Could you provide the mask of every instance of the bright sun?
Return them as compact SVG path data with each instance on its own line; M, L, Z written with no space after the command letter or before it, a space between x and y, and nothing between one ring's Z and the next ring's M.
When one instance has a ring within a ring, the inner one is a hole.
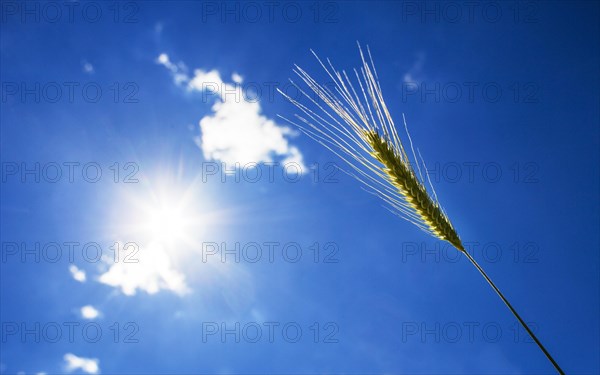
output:
M139 213L143 216L138 219L144 235L148 241L156 241L166 246L181 246L186 242L190 242L203 224L200 215L198 214L199 206L192 198L193 196L188 192L181 192L176 189L170 188L165 188L155 193L151 200L150 198Z
M152 237L156 240L169 243L181 240L185 238L187 229L192 221L190 215L185 212L182 208L167 202L161 202L157 207L151 208L149 207L148 217L145 223L146 230L148 236Z
M208 222L207 207L198 199L201 195L197 188L190 186L185 187L178 184L171 184L163 183L154 185L151 190L137 191L135 195L129 195L126 199L127 217L121 229L143 243L156 243L172 249L196 244L197 240L204 230Z

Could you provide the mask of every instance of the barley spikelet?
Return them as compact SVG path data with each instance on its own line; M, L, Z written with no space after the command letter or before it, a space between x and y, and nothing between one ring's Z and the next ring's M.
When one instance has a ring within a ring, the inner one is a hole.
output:
M299 101L280 91L292 103L304 114L295 116L298 121L285 120L297 126L305 133L338 155L352 168L350 174L361 182L390 205L392 211L427 232L438 238L449 242L460 251L465 251L460 238L438 201L435 191L427 174L427 180L431 189L431 195L427 189L420 165L404 122L413 159L413 164L407 154L383 98L381 89L371 56L368 50L370 65L366 60L359 44L362 66L360 71L354 70L359 88L358 92L345 71L339 72L335 70L329 59L326 66L313 51L313 53L334 84L333 89L319 84L307 73L296 65L294 71L315 96L292 81L302 97L313 104L314 109L310 109ZM412 168L412 164L416 165L417 169Z

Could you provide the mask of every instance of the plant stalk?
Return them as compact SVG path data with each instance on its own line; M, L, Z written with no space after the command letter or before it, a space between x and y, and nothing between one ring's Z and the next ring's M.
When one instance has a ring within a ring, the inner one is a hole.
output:
M466 256L477 269L495 291L512 313L517 319L542 351L548 359L553 365L560 375L564 375L564 372L546 349L525 322L520 316L485 272L478 264L470 254L465 250L462 251Z

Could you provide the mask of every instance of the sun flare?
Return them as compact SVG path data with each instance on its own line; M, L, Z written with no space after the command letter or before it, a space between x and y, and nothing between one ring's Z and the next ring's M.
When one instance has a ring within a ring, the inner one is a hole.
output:
M142 221L142 225L145 230L147 236L157 241L171 243L175 241L179 241L185 238L193 221L192 215L184 210L178 202L173 202L172 199L165 199L154 206L150 206L145 209L147 218Z
M182 192L178 189L174 187L168 187L160 190L139 207L137 222L144 241L151 242L157 242L165 246L182 246L193 241L194 237L206 223L204 223L200 212L201 206L193 197L189 192Z
M211 212L210 203L201 198L205 196L196 184L188 185L167 179L162 179L146 186L135 189L135 195L131 190L122 201L120 219L113 223L121 235L129 241L134 241L145 244L155 243L173 251L178 251L196 246L205 230L217 220Z

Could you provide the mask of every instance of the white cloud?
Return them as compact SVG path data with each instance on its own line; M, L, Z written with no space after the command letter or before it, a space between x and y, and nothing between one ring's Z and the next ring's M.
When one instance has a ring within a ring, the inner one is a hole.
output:
M92 306L91 305L87 305L82 307L81 307L80 311L81 315L84 319L93 319L97 318L100 314L100 312Z
M94 66L90 63L87 61L85 59L82 63L82 68L83 72L89 74L93 74L95 71Z
M99 277L100 282L120 289L127 296L135 295L138 289L146 292L153 295L162 289L169 290L179 295L186 295L190 290L186 283L184 275L172 267L169 255L165 249L157 243L153 243L143 248L135 255L135 259L113 263L106 272Z
M74 279L80 282L85 282L86 280L86 275L85 271L81 270L77 267L74 265L70 265L69 268L69 270Z
M180 85L190 80L187 74L187 69L183 63L176 64L172 63L169 58L167 54L163 53L159 55L156 61L157 63L166 67L170 71L173 76L174 81L176 85Z
M199 122L200 129L202 134L197 142L206 160L217 160L231 165L280 161L284 163L297 163L303 172L308 170L304 167L302 154L298 148L289 144L288 138L296 134L291 128L281 125L261 114L262 110L259 101L254 97L248 98L241 85L243 77L237 73L232 74L232 82L225 82L217 70L206 71L199 69L195 70L192 78L185 71L185 65L172 63L167 54L162 53L156 61L167 68L173 76L175 84L186 87L188 91L209 92L216 94L216 101L212 108L212 113L202 118Z
M169 69L169 70L173 70L176 69L175 65L171 63L169 58L167 54L163 53L161 53L157 59L157 63L163 65Z
M63 357L66 363L65 365L66 371L71 372L76 370L80 370L86 373L91 374L98 374L100 369L98 364L100 360L93 358L89 358L79 357L71 353L67 353Z
M232 81L236 83L237 84L242 84L243 82L243 77L237 73L234 72L232 75Z

